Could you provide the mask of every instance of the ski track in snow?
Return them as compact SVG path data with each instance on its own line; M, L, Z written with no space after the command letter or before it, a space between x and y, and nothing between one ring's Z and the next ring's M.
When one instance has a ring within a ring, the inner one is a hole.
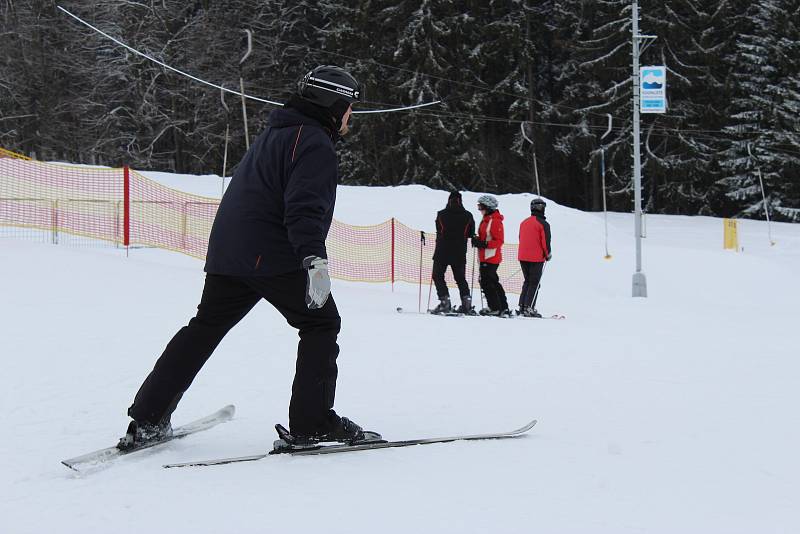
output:
M360 525L386 532L737 533L800 531L796 502L800 489L798 317L800 250L800 225L773 224L775 247L768 246L764 222L741 221L741 253L722 251L722 221L704 217L648 216L643 256L650 298L632 300L633 224L629 214L610 214L610 260L603 260L603 217L547 203L555 258L545 273L538 306L543 313L565 313L566 322L434 317L396 313L396 307L417 310L418 287L334 282L334 294L343 317L336 410L391 440L511 429L535 417L540 423L524 438L499 442L458 443L307 458L271 457L255 463L164 471L165 463L258 453L271 447L275 422L285 422L298 336L272 308L263 302L222 341L173 416L176 425L203 416L230 402L237 406L236 419L206 432L119 460L111 467L83 475L70 473L59 460L113 444L128 424L124 410L169 338L193 315L203 284L202 263L173 253L146 250L80 249L0 239L1 352L0 529L3 533L174 532L264 532L322 528L327 532L350 532ZM372 224L394 216L406 224L429 230L448 193L413 186L400 188L340 187L336 218L352 224ZM499 196L511 242L531 195ZM167 183L211 196L219 178L159 177ZM464 203L471 209L479 193L468 193Z

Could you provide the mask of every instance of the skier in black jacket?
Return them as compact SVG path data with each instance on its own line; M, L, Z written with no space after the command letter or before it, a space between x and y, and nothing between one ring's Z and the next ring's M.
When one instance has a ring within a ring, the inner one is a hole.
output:
M445 279L446 268L450 267L459 289L461 305L456 312L463 313L472 313L473 309L471 301L470 288L466 280L466 264L467 242L475 232L475 224L473 216L463 207L461 194L456 191L450 194L447 207L437 213L436 228L437 232L432 275L440 302L432 313L447 313L452 311L448 288Z
M229 330L243 318L262 298L270 302L300 334L289 416L290 432L300 444L312 444L324 441L354 442L364 439L365 432L353 422L337 415L333 408L337 373L338 337L340 317L330 289L325 240L332 221L338 177L335 143L339 135L347 132L352 103L360 100L361 86L349 73L335 66L316 67L298 82L298 92L281 108L270 112L266 130L259 135L240 163L221 202L210 235L205 271L206 282L196 316L173 337L139 390L127 413L133 418L118 448L125 449L170 435L172 412L200 369Z

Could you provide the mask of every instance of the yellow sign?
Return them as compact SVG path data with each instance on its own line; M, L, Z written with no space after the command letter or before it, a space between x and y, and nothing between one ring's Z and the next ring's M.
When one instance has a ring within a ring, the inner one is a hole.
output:
M723 219L724 227L724 249L729 250L739 250L738 238L737 223L737 219Z

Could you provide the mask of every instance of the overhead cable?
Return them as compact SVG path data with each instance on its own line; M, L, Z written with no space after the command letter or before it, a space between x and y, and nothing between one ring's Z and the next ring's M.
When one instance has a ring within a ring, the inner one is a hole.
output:
M205 85L236 95L252 100L277 106L282 106L283 103L242 93L205 80L169 65L149 55L134 48L94 26L67 10L61 6L57 6L57 8L85 26L130 51L171 71ZM360 114L366 114L383 113L403 111L421 108L431 106L440 103L440 100L418 104L387 109L373 110L353 111L353 113Z

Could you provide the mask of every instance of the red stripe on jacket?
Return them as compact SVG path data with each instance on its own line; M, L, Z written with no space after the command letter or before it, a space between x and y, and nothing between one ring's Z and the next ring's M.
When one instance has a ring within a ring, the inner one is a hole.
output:
M292 155L292 157L291 161L294 162L295 158L296 150L299 143L300 137L302 131L303 125L301 124L298 130L297 138L296 139L293 150Z

